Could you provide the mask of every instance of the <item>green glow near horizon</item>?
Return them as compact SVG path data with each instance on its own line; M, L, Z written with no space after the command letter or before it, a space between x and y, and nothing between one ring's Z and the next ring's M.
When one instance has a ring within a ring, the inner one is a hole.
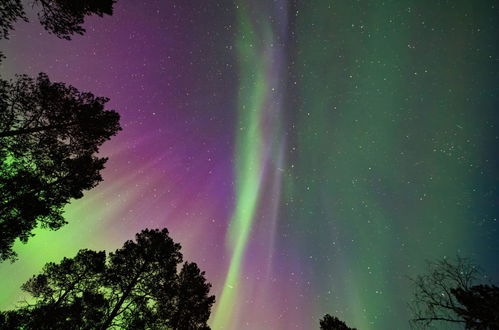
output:
M226 329L230 327L230 322L234 320L233 314L238 292L238 285L243 257L250 233L258 200L262 170L261 152L263 140L260 130L262 108L266 97L265 60L257 51L257 43L250 19L246 14L241 6L237 6L237 14L239 29L237 47L240 75L239 102L239 119L236 140L236 196L235 209L232 216L227 238L228 242L228 247L232 252L224 286L215 310L212 325L213 329Z

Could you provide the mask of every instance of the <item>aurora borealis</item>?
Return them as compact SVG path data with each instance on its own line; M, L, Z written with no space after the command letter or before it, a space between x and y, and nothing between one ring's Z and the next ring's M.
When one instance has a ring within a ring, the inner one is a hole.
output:
M318 329L318 319L327 312L360 329L406 329L409 316L406 304L411 294L408 277L422 272L425 260L460 254L474 259L494 281L498 282L499 144L498 116L499 68L499 6L493 1L248 1L118 1L113 17L87 19L87 34L65 41L48 34L37 22L18 23L10 39L1 41L0 48L7 57L1 68L2 75L47 73L53 81L62 81L111 99L108 106L121 114L123 131L104 145L102 153L109 158L102 183L67 208L68 225L56 232L41 231L25 245L18 244L19 261L0 265L0 307L9 308L22 298L19 286L47 262L73 256L82 248L114 250L143 228L167 227L174 239L182 244L184 255L205 270L217 299L210 322L213 329Z

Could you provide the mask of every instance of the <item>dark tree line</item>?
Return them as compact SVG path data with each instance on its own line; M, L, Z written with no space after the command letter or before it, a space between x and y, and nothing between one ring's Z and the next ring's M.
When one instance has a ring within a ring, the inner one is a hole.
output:
M81 198L84 191L95 187L102 179L100 173L107 159L95 156L101 144L120 131L118 112L103 109L108 99L81 92L71 86L51 82L45 74L41 74L35 79L22 75L11 81L0 80L0 261L16 257L12 247L16 239L26 242L37 225L52 229L58 229L66 223L62 215L63 207L73 199Z
M182 330L209 329L207 322L215 297L208 295L211 285L207 283L204 274L195 263L185 262L178 271L178 266L182 261L181 246L170 238L167 230L150 230L146 229L136 235L135 241L128 241L119 249L112 253L99 252L90 250L80 250L74 258L65 258L59 263L47 263L40 274L34 276L23 285L22 289L33 297L34 302L28 303L17 309L0 313L0 328L5 329L174 329Z

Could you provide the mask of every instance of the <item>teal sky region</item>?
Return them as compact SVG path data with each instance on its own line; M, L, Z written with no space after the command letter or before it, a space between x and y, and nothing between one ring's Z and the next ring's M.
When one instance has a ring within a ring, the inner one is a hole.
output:
M418 2L402 1L333 3L325 1L304 6L296 19L296 26L301 26L296 41L297 56L294 71L298 81L293 94L297 111L294 118L295 131L286 188L289 194L283 217L297 219L293 228L281 222L283 232L289 231L286 248L311 251L309 256L302 255L302 264L309 258L305 273L310 280L311 290L320 293L316 298L317 307L336 311L360 329L403 328L408 317L405 298L411 294L405 275L420 271L424 259L454 257L458 253L471 256L489 266L497 251L497 219L490 210L497 210L495 152L489 147L497 143L497 38L492 4L464 2ZM397 321L388 316L397 314Z
M68 42L49 35L35 23L19 23L10 39L0 44L7 58L1 66L2 76L47 72L53 81L63 81L111 99L109 105L121 113L123 132L105 144L102 153L109 158L102 183L66 209L69 224L58 232L41 231L25 245L16 245L20 260L13 264L0 264L0 308L11 308L23 297L18 287L47 262L73 256L79 248L115 250L142 228L167 227L176 241L181 242L186 259L197 262L212 284L217 300L209 323L213 329L318 329L318 319L328 312L360 330L408 329L410 289L409 277L424 272L425 260L460 256L471 257L495 283L499 281L498 245L499 185L499 5L494 1L367 1L304 1L268 0L210 1L118 1L112 17L88 19L86 35Z

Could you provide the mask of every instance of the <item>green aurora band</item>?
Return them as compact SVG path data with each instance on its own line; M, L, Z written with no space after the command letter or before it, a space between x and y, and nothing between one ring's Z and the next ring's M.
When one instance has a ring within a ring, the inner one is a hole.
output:
M266 63L264 58L258 51L258 45L251 21L244 10L244 6L237 6L238 28L238 34L239 38L236 42L240 70L239 107L239 118L236 141L236 172L235 176L236 184L236 195L235 208L230 225L227 238L228 246L232 253L224 286L214 313L212 324L213 329L228 329L234 320L233 316L237 298L241 271L241 266L258 203L263 166L262 159L263 140L261 132L261 125L263 108L267 95L266 91L267 87L265 76Z

